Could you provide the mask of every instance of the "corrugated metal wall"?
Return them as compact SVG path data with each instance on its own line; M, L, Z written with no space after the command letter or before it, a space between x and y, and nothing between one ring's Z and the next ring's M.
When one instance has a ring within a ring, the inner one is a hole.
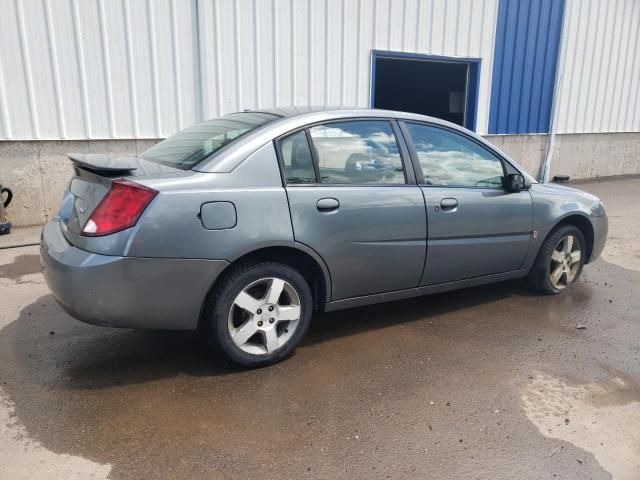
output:
M640 131L640 0L567 0L565 25L566 49L559 96L558 133L615 132Z
M497 4L497 0L99 0L0 0L0 139L56 139L164 137L189 124L235 110L292 104L368 106L370 95L370 56L373 49L481 58L477 131L486 132Z
M531 133L547 133L549 128L564 8L564 0L502 0L499 6L492 85L489 133L508 134Z
M162 138L191 123L239 109L291 104L312 104L369 106L371 49L379 50L481 58L477 131L487 134L498 0L0 0L0 139ZM561 84L558 125L560 133L587 132L640 131L640 2L636 0L566 0L566 54ZM512 91L507 102L524 102L527 98ZM502 0L503 4L530 4L521 0ZM538 44L526 50L543 56ZM544 16L541 9L538 17L529 14L529 23ZM535 95L530 97L531 105L541 100ZM532 66L525 64L523 79ZM521 92L531 87L524 80Z
M198 55L195 0L0 0L0 139L62 139L162 137L201 118Z
M205 117L240 109L292 104L369 106L370 93L370 59L372 49L483 58L480 83L479 131L486 130L493 38L497 0L474 1L470 0L427 1L409 0L285 0L263 1L241 0L235 1L200 1L200 25L212 25L211 29L200 28L204 70L203 75Z

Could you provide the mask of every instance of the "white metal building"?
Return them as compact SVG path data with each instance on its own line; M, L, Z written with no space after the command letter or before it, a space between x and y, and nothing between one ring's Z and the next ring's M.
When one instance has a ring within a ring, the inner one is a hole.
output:
M582 177L640 172L640 0L0 0L0 182L13 188L17 200L10 213L15 224L37 224L55 212L68 175L66 151L103 151L126 154L137 153L154 141L198 121L234 111L286 105L347 105L405 109L450 119L488 136L536 176L547 149L550 131L557 133L550 172Z

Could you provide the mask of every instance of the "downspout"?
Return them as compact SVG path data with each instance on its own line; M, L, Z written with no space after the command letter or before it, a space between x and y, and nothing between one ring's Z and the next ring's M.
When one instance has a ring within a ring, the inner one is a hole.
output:
M563 19L561 29L559 52L559 57L554 84L554 92L552 100L552 108L549 126L549 131L547 147L544 161L540 168L538 175L538 181L542 183L548 182L549 178L550 169L555 147L555 140L557 129L557 122L558 108L563 77L565 61L566 45L566 30L568 19L566 13L566 4L568 0L565 0L563 7Z

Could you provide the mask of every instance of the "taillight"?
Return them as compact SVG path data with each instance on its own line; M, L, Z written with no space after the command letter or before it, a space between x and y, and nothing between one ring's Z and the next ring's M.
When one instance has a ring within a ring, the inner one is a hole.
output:
M157 191L145 186L123 179L113 180L110 190L100 202L84 226L81 234L87 236L101 236L111 234L134 226L144 210L158 193Z

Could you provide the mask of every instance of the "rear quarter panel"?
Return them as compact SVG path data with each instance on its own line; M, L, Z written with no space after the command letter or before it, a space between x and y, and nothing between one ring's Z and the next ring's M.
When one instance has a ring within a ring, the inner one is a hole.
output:
M143 257L187 258L215 259L232 261L249 252L268 246L294 246L294 242L287 198L282 183L273 145L270 141L247 158L230 173L206 173L194 172L182 178L155 179L141 182L161 192L143 216L131 236L125 252L126 256ZM232 228L217 230L205 229L199 216L201 205L213 201L232 202L237 213L237 225Z

